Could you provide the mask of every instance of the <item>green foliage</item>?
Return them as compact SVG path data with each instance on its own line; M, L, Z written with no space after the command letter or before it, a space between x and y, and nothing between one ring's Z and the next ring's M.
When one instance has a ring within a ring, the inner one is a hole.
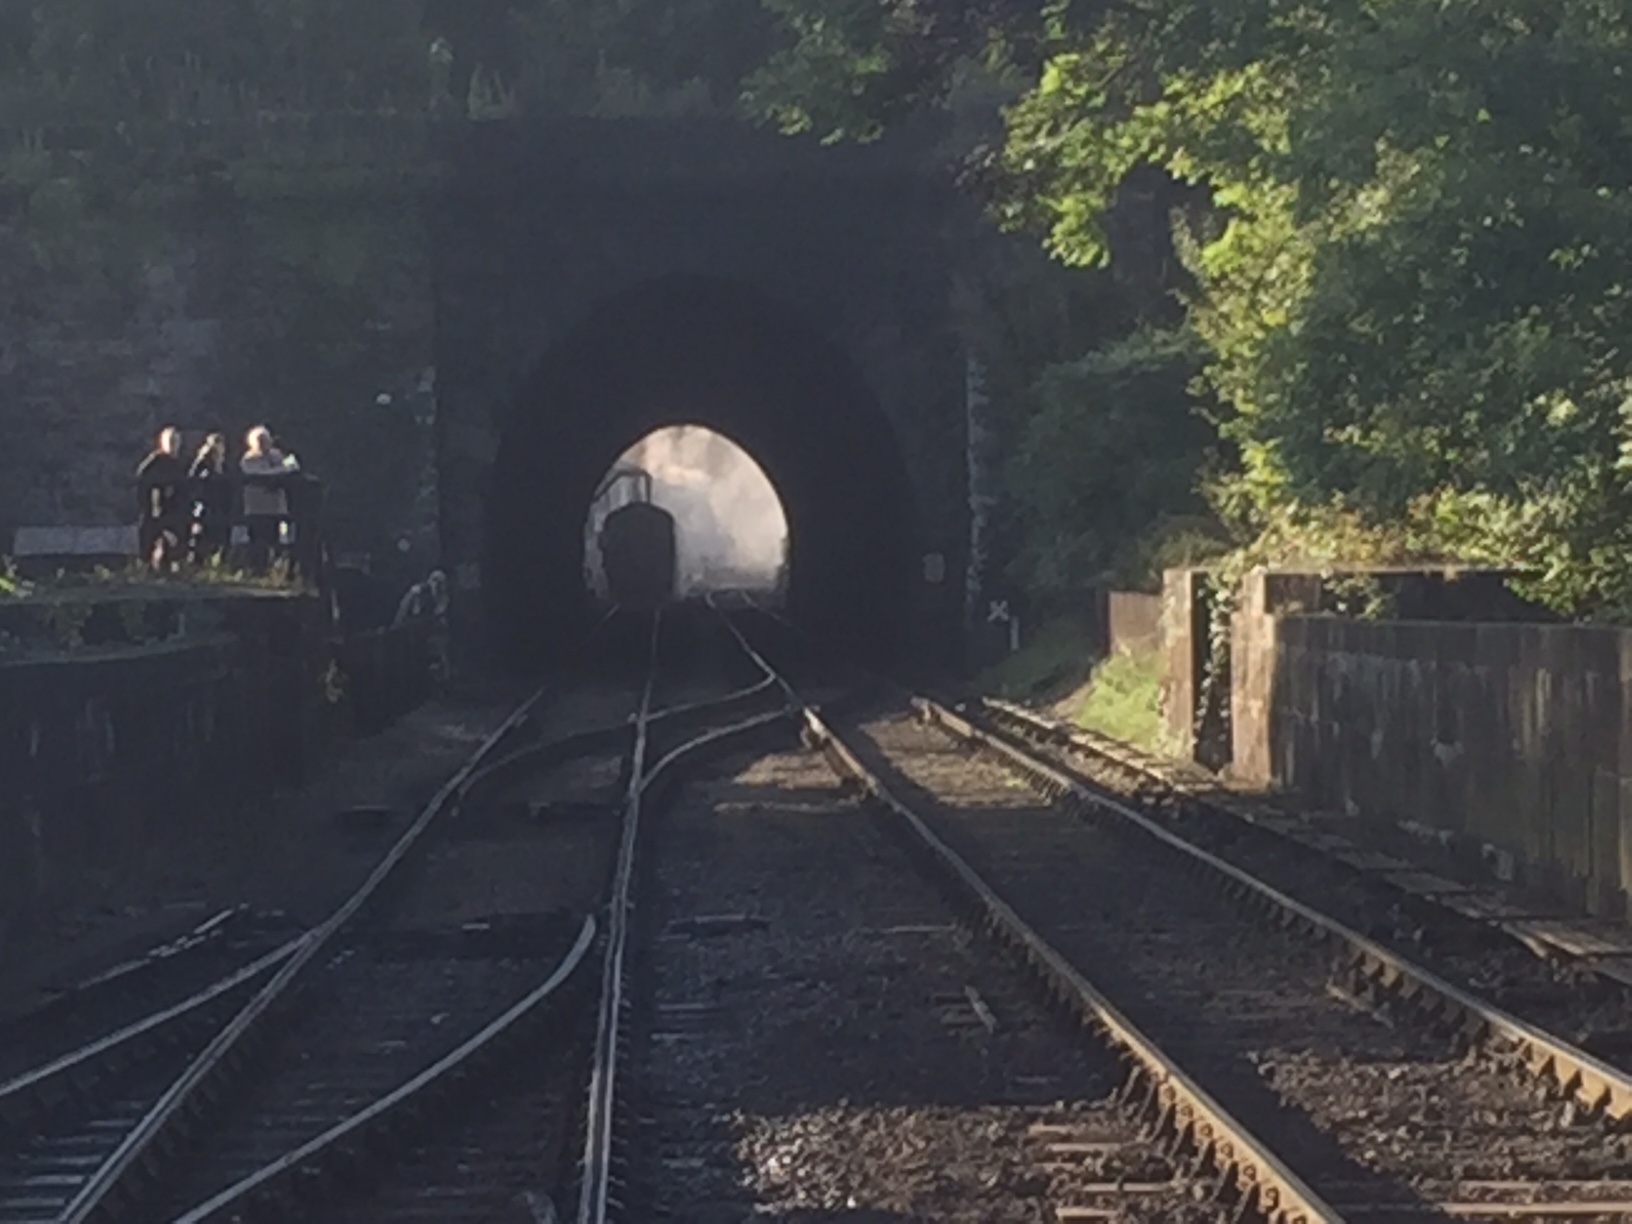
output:
M26 0L0 0L0 129L8 138L0 163L5 183L29 191L31 212L55 215L125 203L139 184L168 180L264 179L268 169L362 169L386 147L380 122L395 122L402 142L391 168L404 173L422 159L420 120L563 114L682 113L733 108L742 78L773 53L781 28L758 0L352 0L272 0L225 5L209 0L149 0L138 11L120 0L65 0L45 6Z
M983 671L974 681L976 691L1021 700L1049 700L1062 698L1078 690L1088 677L1094 661L1095 651L1086 625L1071 616L1062 616L1041 623L1027 633L1022 649Z
M1059 259L1094 267L1112 258L1107 222L1130 175L1150 166L1201 190L1206 203L1172 218L1194 284L1186 306L1229 463L1212 474L1208 493L1253 560L1458 558L1527 566L1537 593L1572 614L1632 616L1632 347L1632 10L1621 0L1159 0L1137 5L1016 5L997 13L977 3L854 7L839 0L777 0L798 35L773 113L787 124L855 136L942 95L952 61L993 54L1035 71L1032 88L1009 112L1006 144L984 178L1006 225L1036 231ZM1071 430L1059 410L1040 402L1029 466L1042 469L1045 439L1087 472L1105 461L1098 434ZM1093 490L1072 491L1054 474L1025 493L1034 525L1086 521ZM1100 564L1093 545L1041 546L1062 574ZM1044 583L1060 580L1033 556L1030 564Z
M464 97L477 77L485 77L487 94L510 92L522 113L633 114L682 113L733 107L742 79L771 54L777 38L777 23L756 0L434 0L428 4L423 26L443 39L453 57L451 90Z
M1160 696L1161 656L1156 650L1117 653L1101 661L1093 670L1088 690L1076 715L1076 722L1086 729L1154 751L1161 751L1167 741Z
M1138 566L1177 551L1170 546L1181 538L1193 543L1204 536L1195 529L1205 508L1196 492L1196 472L1215 438L1188 391L1201 354L1188 332L1143 331L1104 346L1077 361L1046 367L1032 388L1032 409L1007 468L1005 484L1016 509L1023 543L1011 571L1023 587L1045 596L1065 596L1091 585L1127 581ZM1166 547L1150 533L1189 514L1186 532L1170 531Z
M1207 380L1230 411L1220 422L1242 462L1213 488L1221 509L1269 552L1339 544L1399 556L1449 555L1536 565L1550 600L1573 611L1629 610L1623 472L1632 366L1623 338L1632 324L1625 270L1632 262L1632 163L1625 157L1632 109L1632 17L1623 5L1527 1L1304 4L1241 0L1205 8L1173 2L1106 23L1088 45L1061 52L1011 120L1012 222L1046 222L1053 250L1077 262L1105 257L1100 223L1116 185L1135 165L1151 163L1211 189L1216 209L1185 226L1186 251L1199 283L1190 318L1208 347Z
M1001 76L1026 61L1043 24L1041 6L1005 4L998 0L763 0L780 25L783 46L745 83L743 103L750 114L769 120L789 133L813 132L828 140L872 139L890 123L946 99L970 62Z
M63 651L76 651L84 646L83 632L90 618L92 610L90 603L74 601L48 603L42 606L39 616L52 635L56 646Z
M1160 655L1154 650L1120 653L1107 658L1096 658L1095 647L1084 623L1065 615L1040 624L1018 652L982 672L974 681L975 691L1033 703L1054 703L1080 726L1159 752L1167 741L1160 710Z
M52 577L33 582L13 581L14 593L17 598L32 597L42 603L80 603L97 600L111 593L143 592L158 598L187 589L233 587L265 591L296 593L308 589L282 558L266 569L248 570L217 559L205 564L183 566L171 572L156 572L137 560L117 568L98 567L88 572L60 571Z

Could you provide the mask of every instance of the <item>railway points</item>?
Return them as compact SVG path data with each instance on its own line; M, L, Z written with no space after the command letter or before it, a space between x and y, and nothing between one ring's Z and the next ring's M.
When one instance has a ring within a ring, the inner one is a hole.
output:
M451 779L332 923L291 939L155 1055L53 1103L58 1135L90 1157L44 1170L27 1145L7 1144L33 1174L0 1192L0 1220L324 1220L491 1219L496 1211L601 1224L652 1219L740 1221L756 1213L884 1211L937 1220L1319 1221L1396 1219L1611 1220L1632 1200L1626 1073L1533 1017L1505 1012L1413 960L1408 937L1372 938L1261 879L1228 847L1190 846L1170 792L1149 778L1130 800L1074 765L1071 746L992 707L969 716L802 655L792 630L743 599L668 611L618 639L646 656L564 736L532 700ZM1562 994L1549 1021L1575 1016L1582 996Z

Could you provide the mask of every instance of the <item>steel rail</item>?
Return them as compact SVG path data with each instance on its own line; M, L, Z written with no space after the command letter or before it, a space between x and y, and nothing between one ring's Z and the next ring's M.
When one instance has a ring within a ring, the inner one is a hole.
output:
M667 707L650 714L648 721L649 726L684 720L701 715L715 714L725 707L743 703L774 687L774 679L767 675L754 684L718 697Z
M219 911L203 922L173 939L75 984L67 990L49 1000L39 1011L49 1010L65 1001L105 988L125 978L160 965L169 960L213 941L233 919L248 911L246 906L238 906ZM37 1012L27 1012L5 1020L7 1026L30 1020Z
M552 762L555 758L582 754L601 740L611 744L631 734L636 715L628 720L574 733L570 736L521 749L493 762L468 778L460 792L459 801L461 807L471 804L473 795L480 795L507 784L515 776ZM764 679L752 686L719 697L652 712L647 719L648 728L660 722L676 722L702 715L716 714L727 708L748 702L771 686L770 679Z
M457 798L464 783L505 740L530 717L549 689L540 687L503 721L439 789L364 882L338 910L303 939L298 949L189 1065L129 1133L58 1217L58 1224L83 1224L94 1219L116 1216L130 1190L130 1179L158 1159L162 1146L177 1124L200 1111L207 1082L241 1056L246 1040L295 981L334 937L367 903L413 849L433 822L457 805Z
M18 1075L0 1084L0 1118L11 1118L20 1110L27 1095L42 1091L52 1084L71 1078L97 1060L128 1047L160 1030L182 1022L289 957L312 935L306 932L181 1001L152 1013L116 1031Z
M666 784L686 760L706 749L787 722L791 711L787 706L749 717L729 726L704 731L661 757L653 768L646 769L648 717L638 721L635 755L625 798L618 859L609 906L608 934L587 1111L577 1224L606 1224L613 1207L613 1167L619 1060L627 986L625 972L637 849L643 810L660 785ZM643 711L648 713L650 692L657 669L657 638L655 629ZM724 705L767 691L762 682L713 704ZM778 679L768 667L764 667L766 681Z
M563 986L587 957L598 929L594 916L587 916L573 948L543 983L465 1042L386 1096L178 1217L174 1224L196 1224L237 1219L261 1202L309 1176L337 1153L362 1147L370 1136L423 1105L425 1097L458 1076L512 1034Z
M183 959L222 941L232 921L251 912L248 906L237 906L219 911L196 926L133 957L51 994L44 1003L0 1021L0 1044L22 1032L41 1032L54 1023L71 1022L80 1014L106 1005L103 998L125 988L130 979L158 975ZM245 966L240 965L194 989L176 1004L160 1005L61 1052L42 1059L38 1063L10 1072L0 1084L0 1125L12 1119L23 1093L69 1065L112 1050L124 1039L142 1036L141 1028L167 1020L194 1001L206 1003L212 1000L201 998L220 984L238 981ZM305 932L284 943L287 949Z
M611 1195L613 1121L621 1021L626 995L624 970L642 789L644 784L649 712L656 679L662 620L661 611L654 616L645 682L634 725L634 739L607 925L608 934L602 969L594 1053L588 1097L578 1213L579 1221L604 1221Z
M749 641L741 629L724 610L717 605L712 596L705 596L705 601L711 610L715 611L741 648L765 677L764 683L772 684L781 690L790 712L798 713L806 707L795 689L767 659ZM762 614L771 615L754 603L750 602L749 607Z
M602 1006L597 1033L596 1062L592 1075L591 1094L592 1105L598 1093L603 1103L595 1120L605 1123L587 1131L582 1167L584 1174L577 1217L580 1224L605 1224L617 1204L612 1197L617 1086L617 1052L622 1041L621 1007L626 991L621 984L618 991L619 1011ZM640 804L644 813L659 786L669 783L683 764L704 751L780 726L792 726L787 708L751 716L728 726L704 731L664 756L648 773L640 789ZM622 892L622 909L632 909L632 886ZM621 953L617 960L620 970L625 958ZM627 945L627 927L623 938Z
M1268 1147L1219 1103L1034 929L912 809L895 797L834 730L814 711L804 710L807 736L840 775L858 786L869 798L906 824L940 871L982 911L987 928L1020 951L1045 979L1055 997L1072 1008L1076 1015L1128 1055L1148 1080L1148 1094L1158 1106L1154 1130L1205 1168L1210 1167L1239 1200L1235 1218L1263 1219L1271 1224L1341 1224L1344 1217L1317 1194Z
M1271 1224L1341 1224L1343 1218L1240 1122L1232 1116L1010 907L981 877L910 808L897 799L783 677L732 625L745 650L778 682L803 722L807 742L822 753L836 772L908 826L939 870L983 911L988 929L1022 951L1059 999L1132 1059L1148 1079L1149 1099L1158 1106L1155 1128L1204 1164L1212 1166L1239 1197L1239 1212L1253 1212Z
M1632 1119L1632 1076L1572 1044L1460 988L1428 970L1167 829L1149 817L934 701L919 697L913 701L919 715L960 741L997 754L1045 795L1081 816L1102 811L1180 855L1183 860L1259 909L1343 951L1358 979L1380 994L1391 994L1456 1029L1470 1042L1495 1038L1517 1051L1532 1074L1557 1086L1590 1112L1601 1113L1618 1124Z

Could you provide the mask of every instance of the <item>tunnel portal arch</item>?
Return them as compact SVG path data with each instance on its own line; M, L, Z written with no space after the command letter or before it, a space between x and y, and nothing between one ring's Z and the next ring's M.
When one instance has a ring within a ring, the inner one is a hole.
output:
M878 661L893 655L910 614L916 511L907 465L889 419L852 360L836 342L757 288L725 279L675 274L635 287L593 309L538 361L501 428L485 522L482 585L494 627L512 655L544 660L588 625L592 605L583 578L583 521L598 481L621 454L656 428L700 424L735 442L761 466L784 504L789 538L788 612L835 648Z

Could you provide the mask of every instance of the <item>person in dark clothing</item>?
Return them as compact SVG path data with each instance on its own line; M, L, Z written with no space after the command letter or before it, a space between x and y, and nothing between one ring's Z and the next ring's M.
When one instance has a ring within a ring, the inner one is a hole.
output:
M226 439L222 433L210 433L200 448L188 473L191 507L190 559L196 564L208 563L220 557L229 544L233 505L233 490L228 473Z
M187 494L187 467L181 456L181 434L174 426L167 426L157 434L154 447L137 469L139 505L139 544L143 561L155 569L171 568L182 557L190 523L190 504Z

